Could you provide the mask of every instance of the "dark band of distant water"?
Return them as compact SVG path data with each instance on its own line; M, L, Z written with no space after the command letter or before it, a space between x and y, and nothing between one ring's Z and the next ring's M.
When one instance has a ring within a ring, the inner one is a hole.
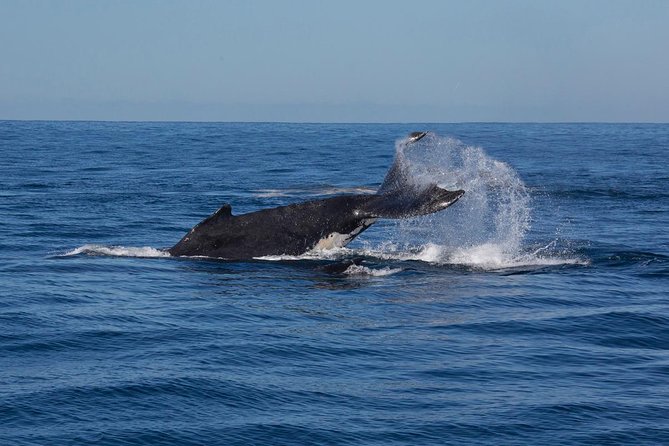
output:
M605 124L475 124L375 125L174 123L0 122L0 419L0 445L241 444L669 444L669 125ZM434 131L418 152L406 154L416 177L468 190L462 200L440 214L402 222L380 221L346 249L335 253L234 262L168 257L163 250L226 201L238 213L341 193L374 193L395 155L395 142L414 130ZM334 272L329 266L351 258L362 258L361 265Z

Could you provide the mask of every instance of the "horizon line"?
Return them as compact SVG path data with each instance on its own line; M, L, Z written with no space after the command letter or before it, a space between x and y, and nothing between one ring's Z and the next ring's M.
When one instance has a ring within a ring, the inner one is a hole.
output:
M462 121L344 121L294 121L288 120L282 121L260 120L256 121L250 120L189 120L167 119L163 120L113 119L24 119L0 118L0 122L69 122L92 123L188 123L195 124L199 123L203 124L207 123L212 124L216 123L221 124L304 124L323 125L330 124L353 125L398 125L421 124L435 124L439 125L448 124L554 124L626 124L637 125L641 124L662 125L669 124L669 122L659 121L608 121L604 120L600 121L564 121L560 120L552 121L527 121L523 120L515 121L482 120Z

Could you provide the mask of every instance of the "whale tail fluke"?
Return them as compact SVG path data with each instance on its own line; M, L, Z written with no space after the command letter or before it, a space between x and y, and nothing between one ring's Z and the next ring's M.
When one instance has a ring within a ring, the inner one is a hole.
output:
M395 219L406 218L434 213L445 209L455 203L466 191L462 190L450 191L439 187L434 184L420 191L414 190L408 190L403 193L395 192L375 195L366 205L364 211L374 218L390 218Z

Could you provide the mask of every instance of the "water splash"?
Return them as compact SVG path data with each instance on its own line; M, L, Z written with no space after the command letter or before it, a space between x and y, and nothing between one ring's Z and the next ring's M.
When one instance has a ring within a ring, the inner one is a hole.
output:
M393 243L390 247L387 243L375 248L366 247L367 252L389 258L426 261L432 263L466 265L484 269L499 269L525 266L582 263L582 259L560 257L548 253L550 244L541 252L528 251L522 244L531 226L531 198L528 190L520 177L509 164L492 158L480 147L466 145L459 140L430 133L416 143L408 144L408 138L396 142L396 156L393 168L401 179L395 180L419 188L435 183L448 190L464 189L466 193L455 206L446 211L409 220L399 220L391 231Z
M509 164L492 158L480 147L468 146L458 140L431 133L414 143L409 138L397 140L395 160L379 190L409 189L422 190L435 183L443 188L451 190L463 189L467 192L456 205L446 211L406 220L397 220L386 224L389 234L383 234L384 241L376 244L362 241L362 248L341 248L333 250L314 250L298 256L264 256L261 260L303 260L307 259L336 260L352 256L364 256L393 261L419 261L440 265L462 265L476 269L497 270L580 264L590 264L587 260L559 251L555 239L534 248L523 244L531 226L531 196L521 178Z

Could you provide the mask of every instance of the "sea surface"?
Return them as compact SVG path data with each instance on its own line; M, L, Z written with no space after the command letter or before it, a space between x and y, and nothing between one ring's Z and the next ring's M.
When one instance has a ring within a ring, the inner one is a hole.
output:
M534 444L669 445L669 124L357 124L46 122L0 121L0 445L521 445ZM224 203L232 203L233 214L345 193L374 193L409 131L432 131L404 159L416 180L467 190L460 201L439 214L407 220L381 220L344 249L293 257L280 255L240 262L201 258L172 258L164 250Z

